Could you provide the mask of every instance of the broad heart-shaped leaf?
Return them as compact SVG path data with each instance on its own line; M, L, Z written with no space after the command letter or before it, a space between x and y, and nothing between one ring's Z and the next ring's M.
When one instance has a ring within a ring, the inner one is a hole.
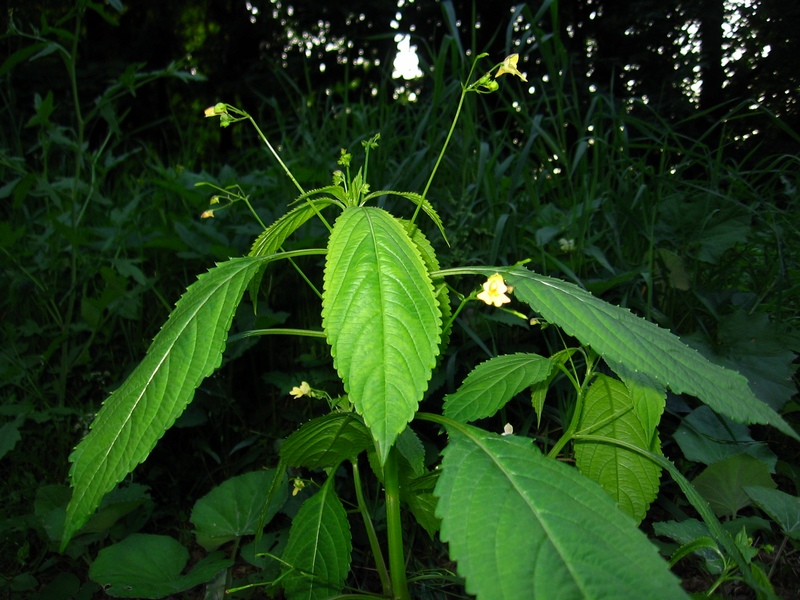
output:
M673 435L673 439L677 442L686 459L708 465L739 454L747 454L767 464L771 473L775 472L777 457L765 442L756 442L752 437L748 427L715 413L707 406L700 406L683 418L681 423Z
M692 482L699 493L706 499L717 516L735 517L738 511L751 504L750 498L745 492L743 488L747 486L759 486L771 488L777 487L770 475L768 465L761 461L746 454L740 454L714 463L702 471Z
M650 505L658 493L661 470L659 466L641 455L611 444L575 440L575 461L579 470L606 490L621 509L639 522L643 520ZM645 449L657 452L658 448L650 447L650 437L633 409L633 403L628 389L622 382L600 374L588 390L584 398L578 428L580 434L582 430L613 440L621 439ZM657 447L657 437L653 441Z
M190 520L195 526L198 543L208 550L213 550L227 542L243 536L255 534L275 473L274 469L247 473L230 478L214 488L194 504ZM287 485L285 479L281 483L278 494L270 502L263 524L267 524L282 506L288 496Z
M305 501L292 521L288 543L282 557L286 575L282 581L288 600L313 599L324 599L339 593L350 570L350 558L352 547L349 525L344 507L334 491L332 476L316 494Z
M280 450L281 459L286 465L313 469L334 466L344 461L355 457L373 444L368 430L360 419L353 413L331 413L304 424L286 439Z
M72 452L70 473L74 494L68 507L62 549L97 507L102 497L148 456L158 440L183 411L192 398L196 387L219 366L233 316L251 276L271 257L253 258L237 258L219 264L198 278L180 299L165 325L156 336L144 359L116 391L107 399L91 425L91 431Z
M92 564L89 571L90 578L104 587L104 591L110 596L126 598L162 598L171 594L177 594L213 579L218 571L228 568L234 563L220 552L208 556L195 565L191 572L183 576L182 572L189 558L189 551L176 540L167 536L140 534L133 534L118 543L100 550L97 558Z
M696 396L716 411L740 422L770 424L794 439L800 439L797 433L772 409L753 394L745 377L738 373L712 363L668 331L632 314L627 310L602 301L576 285L552 278L535 274L523 267L516 267L507 271L500 270L508 283L514 286L514 294L549 321L562 327L564 331L590 346L614 369L619 365L634 372L642 372L677 394L684 393ZM490 275L499 269L481 269L482 273Z
M541 454L530 439L492 434L467 425L449 425L450 444L445 448L441 472L435 493L440 498L436 514L442 519L441 538L449 543L451 558L457 561L459 573L466 578L466 590L481 600L551 599L592 598L600 599L685 598L676 578L668 572L666 564L632 519L620 511L605 491L575 469Z
M338 373L351 400L369 428L378 445L380 458L383 463L394 440L412 418L426 388L436 361L441 327L439 310L430 278L418 251L403 227L386 211L373 207L348 207L337 219L330 237L324 279L323 324Z
M457 391L444 397L443 415L462 422L469 422L492 416L512 398L525 389L547 378L554 364L550 359L534 354L519 353L491 358L478 365L466 378Z
M746 486L743 491L778 524L784 534L796 540L800 540L800 498L775 489L758 486Z

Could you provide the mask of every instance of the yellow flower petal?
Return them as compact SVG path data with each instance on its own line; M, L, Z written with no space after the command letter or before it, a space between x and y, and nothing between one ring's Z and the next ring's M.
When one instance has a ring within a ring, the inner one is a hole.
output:
M311 390L309 384L303 380L300 385L292 388L289 393L295 398L300 398L304 396L309 395Z
M476 297L488 305L493 305L499 307L511 301L506 293L509 289L504 282L503 277L499 274L493 274L487 280L483 285L483 290Z
M519 59L519 55L515 53L506 57L495 75L495 78L507 73L519 77L523 82L527 82L526 78L517 68L517 64Z

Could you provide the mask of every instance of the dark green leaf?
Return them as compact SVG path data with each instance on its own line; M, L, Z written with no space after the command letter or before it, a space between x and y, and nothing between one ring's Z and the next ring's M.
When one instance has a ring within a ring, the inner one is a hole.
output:
M259 520L275 474L275 470L264 470L247 473L230 478L214 488L195 503L190 519L195 526L198 543L208 550L213 550L227 542L246 535L252 535L256 533ZM263 524L267 524L283 505L288 495L285 479L281 482L279 490L268 507Z
M748 455L740 454L712 464L697 476L692 482L700 494L707 500L717 516L735 517L738 511L751 504L750 498L744 491L744 486L761 486L771 488L777 487L770 475L768 467L765 463Z
M101 550L89 570L90 578L104 587L105 592L110 596L126 598L155 599L182 592L211 580L217 572L230 567L234 562L225 558L221 552L210 555L199 561L187 575L181 575L189 557L189 552L176 540L168 536L133 534L120 542Z

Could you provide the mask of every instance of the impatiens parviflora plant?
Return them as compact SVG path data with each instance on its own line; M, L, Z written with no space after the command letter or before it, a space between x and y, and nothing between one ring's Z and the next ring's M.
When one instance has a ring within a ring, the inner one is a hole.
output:
M264 506L260 522L214 540L259 536L286 494L286 468L317 469L324 480L293 518L289 539L279 554L264 554L281 565L282 574L272 582L290 599L327 597L342 593L350 569L351 539L349 518L362 518L385 598L410 598L400 513L405 508L429 534L445 541L469 592L482 599L579 598L677 598L685 595L653 545L637 527L656 496L663 468L678 482L721 547L738 565L747 561L695 489L661 453L657 430L668 390L697 397L714 410L740 422L770 424L797 440L798 435L767 405L754 396L744 376L708 361L666 330L596 298L578 286L531 272L522 264L440 269L434 248L415 223L421 211L434 222L446 243L443 224L426 194L449 141L449 134L422 193L371 189L368 183L369 152L377 146L378 136L364 142L365 164L352 175L350 154L342 152L331 186L304 191L247 112L221 102L205 111L225 126L249 120L300 193L293 207L258 236L248 255L217 264L187 289L141 363L104 404L87 435L71 455L72 496L61 543L62 551L81 530L104 496L144 460L192 399L195 390L220 364L233 316L247 289L255 293L264 271L274 262L312 254L326 257L321 291L322 331L274 329L250 333L314 336L326 339L346 395L332 399L304 381L290 391L296 399L327 397L332 411L303 425L281 445L279 464L255 500ZM442 415L417 412L457 314L469 303L478 301L529 320L531 313L580 342L549 357L528 353L503 354L480 363L444 401ZM575 388L562 436L545 453L532 439L515 435L512 423L496 433L469 424L491 417L527 389L537 416L548 400L547 389L559 373L565 375ZM364 498L359 458L363 453L384 487L386 540L380 540ZM437 423L448 435L440 462L433 471L425 466L423 447L413 428L415 420ZM514 54L463 88L450 135L467 93L490 93L498 88L496 77L505 73L524 78ZM283 251L283 243L311 218L319 218L330 232L326 247ZM359 512L347 516L331 475L348 464ZM370 204L382 196L402 197L415 205L414 217L406 221ZM475 277L475 291L465 298L447 285L451 277ZM746 568L742 568L749 585L764 590ZM575 467L556 458L571 451ZM294 478L295 494L305 484Z

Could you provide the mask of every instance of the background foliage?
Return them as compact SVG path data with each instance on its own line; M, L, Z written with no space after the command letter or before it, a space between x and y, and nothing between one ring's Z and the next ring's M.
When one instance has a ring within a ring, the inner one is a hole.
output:
M0 466L4 589L22 594L56 584L91 591L80 556L55 555L57 514L64 509L67 458L102 402L139 361L183 289L214 262L243 254L260 229L237 204L206 221L198 218L213 191L195 184L239 185L266 223L282 212L295 193L245 130L221 130L201 121L202 109L220 100L243 105L254 115L307 189L327 184L341 147L354 148L380 131L382 142L369 161L373 188L421 191L442 141L473 54L486 51L497 61L515 50L528 80L487 97L470 97L430 197L450 231L450 247L432 230L442 264L509 264L529 256L536 271L566 279L675 331L701 351L746 374L758 395L795 424L798 299L798 87L798 9L790 3L572 0L498 8L483 2L333 3L305 2L89 2L25 2L4 17L0 137L0 234L2 345L0 352ZM134 476L135 489L105 502L106 517L85 545L86 555L142 529L173 533L191 546L190 503L230 476L274 464L279 441L298 424L325 411L293 404L286 391L305 378L321 386L335 378L319 342L266 339L231 344L216 375L202 385L193 403ZM665 452L693 477L730 445L772 456L768 472L788 494L798 495L797 447L776 433L702 420L690 398L671 398L661 434ZM510 326L500 316L468 311L459 317L425 403L439 403L478 362L508 348L547 352L563 347L553 328ZM234 331L276 325L319 326L314 299L291 268L282 268L266 279L257 314L243 309L234 320ZM425 77L409 81L391 78L396 32L411 32ZM416 541L412 560L421 569L442 566L441 547ZM650 519L686 517L665 483ZM560 415L544 413L536 425L526 416L517 432L545 437ZM309 244L325 235L321 226L310 223L301 231ZM721 35L734 7L742 17L727 37ZM322 261L307 256L302 265L322 276ZM745 511L754 506L741 484L736 490ZM516 416L511 404L502 418Z

